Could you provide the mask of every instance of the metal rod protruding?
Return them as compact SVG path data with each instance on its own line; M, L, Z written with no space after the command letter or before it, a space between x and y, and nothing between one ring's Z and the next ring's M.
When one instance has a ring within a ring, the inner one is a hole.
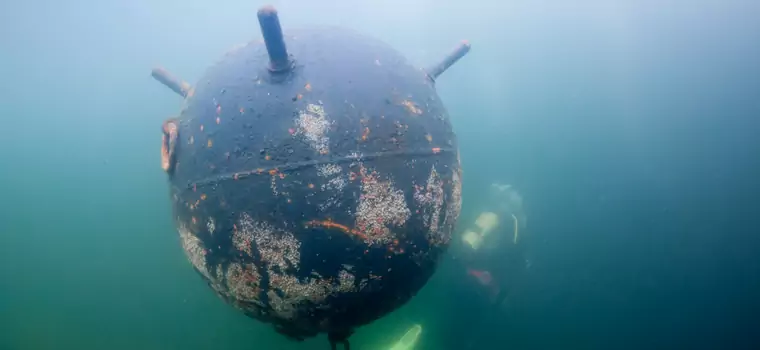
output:
M282 31L277 11L273 6L269 5L263 7L258 10L258 18L261 30L269 57L270 61L269 70L273 72L281 72L289 70L292 66L292 61L288 54L284 40Z
M191 86L187 82L179 80L174 77L163 68L154 68L151 73L152 77L170 89L184 98L187 97L188 93L191 89Z
M468 41L462 41L457 47L438 64L427 71L429 77L434 80L465 55L470 51L471 46Z

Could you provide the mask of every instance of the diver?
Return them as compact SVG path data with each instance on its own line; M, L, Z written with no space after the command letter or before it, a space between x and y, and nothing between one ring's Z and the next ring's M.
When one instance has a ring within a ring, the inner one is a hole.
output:
M510 185L505 185L498 183L492 183L489 189L489 197L482 205L481 211L474 222L466 228L461 237L461 244L458 258L463 264L469 277L477 282L487 294L492 306L501 306L521 273L530 266L526 255L526 245L521 236L526 225L526 216L523 210L523 201L521 195Z
M446 289L452 301L449 305L450 311L454 317L445 319L451 331L447 332L446 349L476 349L486 342L488 337L483 332L500 319L507 299L516 289L528 268L526 236L524 230L527 224L527 218L523 210L522 196L511 186L493 182L485 191L488 195L480 204L474 220L469 225L465 222L460 226L462 231L452 243L450 253L452 268L442 273L449 275L444 280L448 285Z

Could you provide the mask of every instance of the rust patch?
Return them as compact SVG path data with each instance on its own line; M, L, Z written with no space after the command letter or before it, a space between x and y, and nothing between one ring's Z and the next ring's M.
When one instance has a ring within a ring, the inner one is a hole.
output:
M176 145L176 141L178 137L177 124L172 120L167 120L163 125L163 129L161 149L161 166L163 170L168 172L171 168L174 160L174 156Z
M366 241L368 239L366 235L364 235L361 231L349 228L350 227L337 223L330 220L326 220L322 221L313 220L306 223L307 226L312 226L312 227L316 226L323 227L329 229L336 229L341 231L347 234L356 236Z
M400 103L406 108L408 112L414 115L418 115L422 114L422 110L413 102L408 100L405 100Z

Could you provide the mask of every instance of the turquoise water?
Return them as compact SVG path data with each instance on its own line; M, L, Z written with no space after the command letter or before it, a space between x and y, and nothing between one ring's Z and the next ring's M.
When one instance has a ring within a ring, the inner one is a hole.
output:
M410 304L358 332L351 341L356 349L385 349L415 323L424 327L417 349L460 349L455 337L476 348L546 349L751 348L757 341L751 321L760 309L756 296L760 289L757 226L760 168L760 21L760 5L752 1L581 1L427 2L275 1L285 28L308 24L339 24L385 40L421 67L435 63L461 39L470 39L474 50L439 79L438 91L449 110L461 146L464 181L463 223L472 222L491 181L513 184L525 198L530 267L527 278L517 281L504 309L493 313L459 289L465 280L453 255L446 258L435 276ZM0 250L0 349L328 349L324 337L294 344L221 302L192 269L181 249L172 223L165 174L159 169L160 124L179 111L180 100L150 78L150 69L159 64L191 82L232 46L259 37L255 1L78 1L69 3L37 0L0 3Z

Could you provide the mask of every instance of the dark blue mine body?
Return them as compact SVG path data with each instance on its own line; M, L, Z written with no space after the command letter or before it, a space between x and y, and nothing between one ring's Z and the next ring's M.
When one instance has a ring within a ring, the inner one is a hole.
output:
M367 324L404 304L426 283L447 247L461 207L461 171L456 140L446 110L435 92L433 79L426 71L413 67L398 52L382 42L339 28L316 28L285 34L284 40L291 59L283 70L274 73L264 41L253 42L228 52L221 61L212 66L194 87L175 83L175 90L186 97L180 117L169 121L174 128L168 172L176 222L188 259L220 297L254 318L273 324L279 332L297 340L323 333L348 334L356 327Z

